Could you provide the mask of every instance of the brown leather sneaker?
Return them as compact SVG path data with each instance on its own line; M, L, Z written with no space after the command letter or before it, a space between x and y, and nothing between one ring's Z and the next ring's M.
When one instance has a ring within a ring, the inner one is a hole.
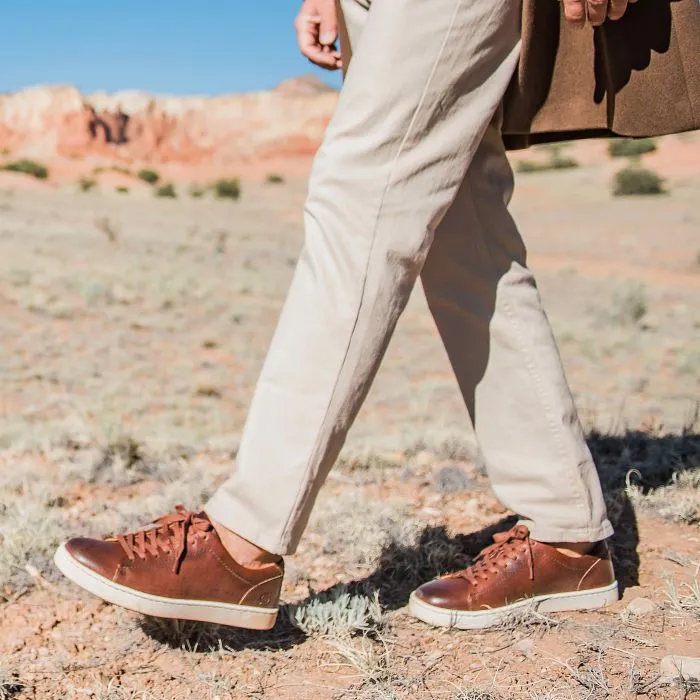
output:
M567 556L550 545L530 539L528 528L520 524L509 531L494 536L495 543L482 551L469 568L422 585L410 596L409 613L431 625L467 629L479 629L493 626L520 609L534 606L538 611L547 612L600 608L618 600L618 589L608 549L604 542L598 543L589 554L578 557Z
M274 563L258 568L246 568L236 562L225 549L206 514L189 512L179 505L176 513L157 519L150 529L103 539L73 538L57 550L54 561L63 574L75 583L108 602L145 614L160 617L195 620L260 630L272 629L277 618L279 597L283 576L283 563Z

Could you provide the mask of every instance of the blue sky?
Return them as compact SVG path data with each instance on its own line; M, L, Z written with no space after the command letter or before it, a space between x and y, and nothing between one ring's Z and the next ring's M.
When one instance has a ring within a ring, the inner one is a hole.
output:
M297 0L0 0L0 92L8 92L39 84L75 84L83 91L138 89L159 93L200 94L252 91L273 87L284 79L312 72L333 85L339 85L339 76L315 69L297 52L292 22L301 2Z

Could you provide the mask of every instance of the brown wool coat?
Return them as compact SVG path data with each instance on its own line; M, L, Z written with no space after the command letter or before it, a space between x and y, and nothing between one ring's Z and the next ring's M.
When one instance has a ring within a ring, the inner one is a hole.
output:
M509 148L521 148L531 144L591 136L654 136L700 129L700 0L642 0L630 5L626 15L619 21L606 23L598 29L576 27L565 22L560 3L555 0L524 0L521 62L504 101L504 138Z

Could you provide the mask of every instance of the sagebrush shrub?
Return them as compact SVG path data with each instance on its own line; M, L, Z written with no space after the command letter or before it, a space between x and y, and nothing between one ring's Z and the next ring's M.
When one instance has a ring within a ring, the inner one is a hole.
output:
M79 189L83 192L88 192L95 188L98 184L96 179L88 177L83 177L78 180L78 185Z
M21 159L21 160L10 162L3 165L2 168L7 171L21 173L29 175L38 179L47 179L49 172L47 167L34 161L27 159Z
M216 197L220 199L231 199L235 200L239 199L241 192L240 182L238 178L231 178L227 179L220 179L214 183L213 188Z
M160 179L160 175L157 171L150 169L141 169L137 174L138 178L147 183L153 185L157 183Z
M154 196L162 198L177 198L177 193L172 183L168 183L157 187L154 191Z
M663 186L664 180L653 171L636 165L629 165L615 175L614 181L613 194L616 196L643 196L663 194L665 191Z
M200 198L204 196L206 192L206 188L196 184L190 185L189 192L190 196L194 198Z
M608 152L611 157L633 157L638 156L655 151L657 149L655 141L649 138L636 139L632 138L624 138L610 141L608 145Z
M572 157L562 154L560 146L555 145L550 149L551 153L549 160L543 162L526 160L519 161L516 166L516 171L522 173L541 172L553 170L571 169L579 167L580 164Z

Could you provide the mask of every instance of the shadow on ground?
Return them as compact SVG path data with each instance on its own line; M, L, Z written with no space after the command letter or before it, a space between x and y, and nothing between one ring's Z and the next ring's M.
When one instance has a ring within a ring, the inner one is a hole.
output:
M268 631L257 631L234 628L211 624L187 621L145 617L139 620L138 625L145 634L160 643L176 649L183 648L193 652L204 653L216 652L222 649L229 651L241 651L245 649L272 651L286 651L304 642L308 636L293 624L283 607L273 629Z
M670 484L678 473L700 467L700 433L689 429L678 435L659 435L652 432L628 431L617 436L591 432L588 441L597 465L605 493L610 519L615 529L612 545L613 558L621 591L638 584L639 566L638 544L639 540L636 515L627 491L630 475L634 474L637 485L647 490ZM450 536L445 527L426 527L411 544L391 541L382 550L376 570L364 578L347 584L339 584L309 597L302 605L316 597L331 598L341 588L352 595L373 595L376 591L384 610L395 610L405 606L412 591L418 586L444 573L465 568L482 549L491 543L494 534L511 528L518 520L513 515L474 533ZM214 651L224 647L230 650L252 649L267 650L286 650L304 642L307 636L291 621L287 608L283 608L275 627L270 632L255 632L189 622L144 618L140 624L146 634L159 642L200 652Z

